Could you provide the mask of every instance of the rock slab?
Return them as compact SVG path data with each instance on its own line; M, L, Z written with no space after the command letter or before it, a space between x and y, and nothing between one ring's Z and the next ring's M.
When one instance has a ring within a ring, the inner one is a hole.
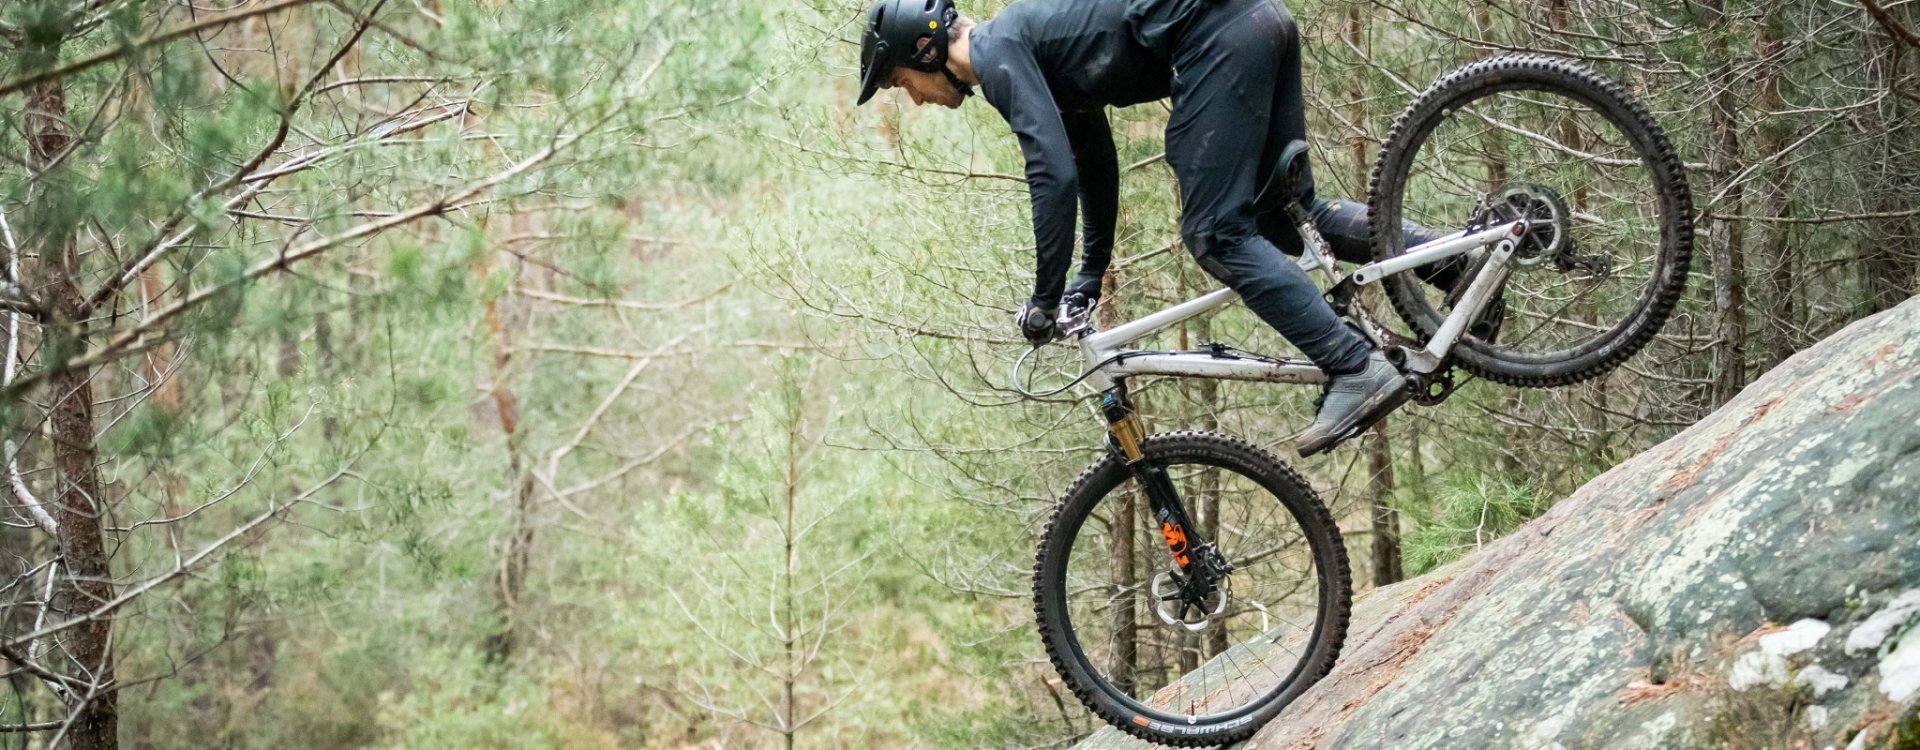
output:
M1286 748L1866 748L1920 741L1914 698L1920 691L1920 363L1920 299L1854 324L1783 363L1697 425L1594 479L1516 532L1428 575L1374 591L1359 601L1341 661L1332 673L1242 747L1263 750ZM1148 746L1109 727L1079 745L1091 749Z

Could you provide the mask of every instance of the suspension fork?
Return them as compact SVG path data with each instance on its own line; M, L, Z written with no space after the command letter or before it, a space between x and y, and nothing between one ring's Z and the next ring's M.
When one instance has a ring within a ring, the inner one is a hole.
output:
M1131 473L1145 490L1152 516L1158 522L1160 532L1169 552L1183 574L1182 587L1191 599L1209 595L1223 573L1216 573L1202 561L1210 556L1198 552L1212 549L1211 541L1201 537L1165 468L1144 462L1141 446L1145 433L1139 416L1128 397L1124 380L1119 380L1102 396L1101 409L1109 424L1108 448L1119 458L1125 461Z

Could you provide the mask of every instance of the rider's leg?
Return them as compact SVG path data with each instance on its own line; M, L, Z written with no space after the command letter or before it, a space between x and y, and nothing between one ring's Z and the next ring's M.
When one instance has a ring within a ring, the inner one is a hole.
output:
M1365 204L1344 200L1328 200L1315 198L1310 201L1309 210L1317 229L1326 240L1338 260L1358 266L1374 261L1368 226L1368 209ZM1441 262L1411 269L1414 274L1431 285L1443 289L1451 289L1461 273L1459 260L1458 256ZM1431 229L1414 222L1402 220L1403 248L1411 248L1443 238L1446 233ZM1297 236L1297 231L1288 226L1288 233Z
M1325 450L1406 399L1404 378L1379 352L1340 320L1307 276L1261 233L1255 203L1258 179L1270 173L1286 143L1305 137L1304 100L1297 88L1277 85L1282 81L1300 81L1299 34L1288 11L1278 0L1225 0L1193 19L1175 51L1172 113L1167 132L1167 158L1180 182L1183 200L1182 236L1204 268L1240 292L1247 305L1331 376L1317 421L1299 437L1297 448L1307 454Z
M1265 154L1266 131L1273 123L1274 72L1282 65L1298 66L1297 33L1284 8L1271 0L1228 0L1204 11L1189 25L1175 51L1172 114L1167 129L1167 159L1179 181L1183 202L1182 237L1203 268L1241 294L1248 307L1324 370L1334 374L1356 373L1366 368L1369 344L1340 321L1310 279L1259 232L1253 205L1263 164L1271 165L1278 153Z
M1366 205L1352 201L1317 199L1310 166L1301 191L1303 205L1307 206L1317 229L1326 240L1337 260L1358 265L1373 262ZM1278 67L1270 115L1272 123L1266 135L1266 156L1274 161L1289 142L1306 139L1304 87L1298 62ZM1258 224L1261 234L1289 255L1298 255L1301 251L1300 235L1284 211L1273 210L1260 215ZM1443 290L1451 290L1460 279L1464 263L1458 257L1416 268L1411 271L1427 283ZM1442 238L1447 234L1404 219L1402 225L1404 247L1413 247ZM1299 55L1297 35L1288 35L1283 55L1297 60ZM1267 174L1273 161L1264 161L1261 174Z
M1338 260L1359 265L1373 261L1368 228L1368 209L1365 205L1349 201L1313 199L1310 209L1316 228L1324 237ZM1445 293L1450 305L1465 290L1470 264L1466 255L1457 255L1442 261L1410 269L1415 276ZM1490 343L1497 341L1505 312L1504 301L1497 296L1471 323L1468 330L1470 335ZM1403 248L1416 247L1442 238L1446 234L1409 221L1402 220ZM1288 226L1285 234L1293 239L1297 254L1298 231ZM1273 235L1276 231L1269 222L1263 224L1263 231Z

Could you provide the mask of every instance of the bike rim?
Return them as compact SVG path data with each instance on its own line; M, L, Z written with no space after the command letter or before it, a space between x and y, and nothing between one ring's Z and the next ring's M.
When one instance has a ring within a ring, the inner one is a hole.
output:
M1471 214L1480 194L1497 194L1519 183L1548 187L1564 201L1571 214L1572 258L1539 258L1530 265L1515 265L1503 288L1508 314L1497 345L1466 334L1462 345L1511 362L1549 364L1587 355L1609 344L1638 317L1663 282L1662 250L1674 218L1662 196L1665 175L1655 166L1659 147L1648 134L1637 131L1626 114L1580 93L1529 82L1484 87L1446 103L1415 142L1400 206L1400 218L1451 231ZM1417 313L1435 330L1446 313L1445 290L1412 283L1426 303ZM1405 249L1397 237L1386 238L1397 254ZM1596 262L1608 269L1604 275L1591 268Z
M1270 487L1222 462L1186 456L1159 463L1169 471L1198 526L1218 544L1235 569L1227 584L1231 593L1221 614L1196 633L1158 620L1150 589L1154 575L1174 567L1160 530L1146 520L1146 500L1135 479L1123 476L1081 520L1065 549L1065 578L1056 582L1073 654L1111 699L1139 715L1169 723L1214 723L1234 720L1267 706L1298 681L1323 627L1326 586L1303 525ZM1117 510L1131 506L1125 550L1112 530ZM1123 632L1134 632L1131 665L1126 664Z

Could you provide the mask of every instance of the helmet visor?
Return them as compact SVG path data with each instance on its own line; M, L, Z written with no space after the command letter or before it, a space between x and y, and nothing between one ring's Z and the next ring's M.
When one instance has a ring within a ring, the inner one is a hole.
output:
M876 93L891 73L892 62L889 58L887 44L879 39L878 34L869 31L863 40L861 58L860 90L856 106L862 105Z

